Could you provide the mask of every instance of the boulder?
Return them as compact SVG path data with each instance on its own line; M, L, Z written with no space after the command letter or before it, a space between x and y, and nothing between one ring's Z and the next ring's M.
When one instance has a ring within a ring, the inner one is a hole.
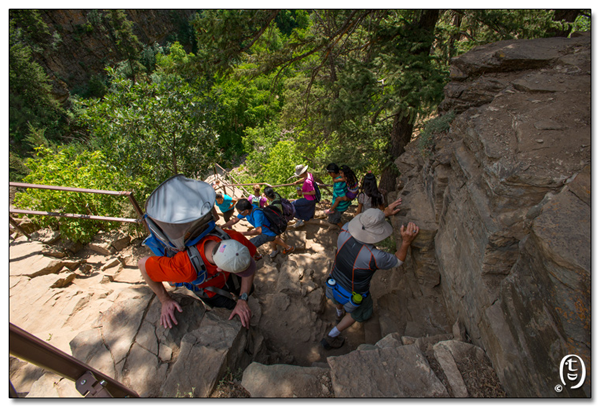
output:
M431 369L427 360L415 345L399 346L372 350L357 350L342 356L328 357L327 360L331 370L332 383L335 397L448 397L448 392Z
M83 397L76 388L74 382L56 374L48 372L38 379L32 386L26 398L40 398L44 397L57 398L83 398Z
M166 379L161 385L159 395L163 397L177 397L188 395L192 397L207 397L211 394L219 380L225 373L226 369L236 365L246 344L245 331L238 320L229 320L214 314L207 314L199 328L188 333L182 338L180 350L177 360L173 365Z
M253 363L248 366L244 372L241 385L255 398L316 398L332 397L331 386L331 379L329 375L329 369L314 367L305 367L279 364L269 366L258 363Z

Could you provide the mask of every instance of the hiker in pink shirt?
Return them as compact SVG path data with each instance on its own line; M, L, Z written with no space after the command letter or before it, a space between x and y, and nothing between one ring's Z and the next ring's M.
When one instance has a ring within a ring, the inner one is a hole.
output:
M312 174L307 171L308 166L300 164L295 167L295 173L294 177L300 178L293 184L298 184L302 183L302 187L298 186L297 189L297 194L303 197L294 201L293 204L296 210L296 217L298 220L294 226L297 228L303 226L305 221L309 220L314 216L317 199L317 190L318 188Z

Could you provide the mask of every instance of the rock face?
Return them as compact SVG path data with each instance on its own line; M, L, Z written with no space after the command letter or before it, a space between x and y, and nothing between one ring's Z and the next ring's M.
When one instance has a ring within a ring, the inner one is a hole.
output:
M42 53L37 53L33 56L45 69L53 83L53 92L58 100L67 100L70 91L75 87L85 85L93 75L104 75L104 68L109 63L116 63L124 59L117 52L115 33L110 24L107 12L102 10L50 9L40 11L41 16L48 27L52 45ZM127 18L133 23L133 31L141 43L147 45L159 44L164 45L171 33L180 31L194 11L190 10L133 10L125 10Z
M422 263L419 268L423 285L441 284L450 319L464 324L468 337L487 352L508 395L514 397L591 396L589 375L582 388L573 390L568 382L561 394L553 389L560 381L561 358L574 353L582 358L589 370L591 359L591 284L590 221L591 67L590 36L580 36L571 39L561 38L501 42L477 48L453 61L451 82L445 87L446 99L440 108L441 114L453 110L457 115L448 132L437 136L431 152L420 152L414 141L395 162L402 174L399 183L404 186L401 192L406 209L393 219L397 232L401 223L412 221L423 228L412 247L413 261Z

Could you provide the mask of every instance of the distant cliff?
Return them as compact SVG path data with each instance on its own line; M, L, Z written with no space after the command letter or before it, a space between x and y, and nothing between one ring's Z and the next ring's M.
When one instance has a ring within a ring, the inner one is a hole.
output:
M35 60L43 66L53 82L53 91L56 98L62 101L66 100L73 89L85 86L93 75L104 74L105 65L117 63L119 58L116 52L115 39L104 17L105 12L101 10L83 10L49 9L39 11L44 22L48 25L53 46L44 48L43 52L34 53ZM168 41L172 42L181 37L190 36L186 31L189 17L193 15L193 10L136 10L125 10L128 19L133 22L133 32L144 45L158 44L163 45Z
M413 221L422 228L412 250L414 266L422 287L442 285L450 320L458 320L464 325L471 340L486 350L509 397L543 397L590 396L591 338L591 145L591 58L590 35L568 38L505 41L479 47L453 61L451 71L452 80L445 89L446 98L439 109L444 113L452 110L457 114L448 132L436 136L432 151L421 151L416 140L395 162L402 174L398 181L406 212L394 219L396 232L402 222ZM587 366L588 377L584 385L574 391L569 383L559 392L561 360L570 353L580 356Z

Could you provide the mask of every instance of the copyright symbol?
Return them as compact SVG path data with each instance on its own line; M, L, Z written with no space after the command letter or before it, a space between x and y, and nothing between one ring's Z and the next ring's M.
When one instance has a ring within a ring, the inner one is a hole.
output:
M559 384L557 384L554 388L555 392L560 393L563 391L563 386Z

